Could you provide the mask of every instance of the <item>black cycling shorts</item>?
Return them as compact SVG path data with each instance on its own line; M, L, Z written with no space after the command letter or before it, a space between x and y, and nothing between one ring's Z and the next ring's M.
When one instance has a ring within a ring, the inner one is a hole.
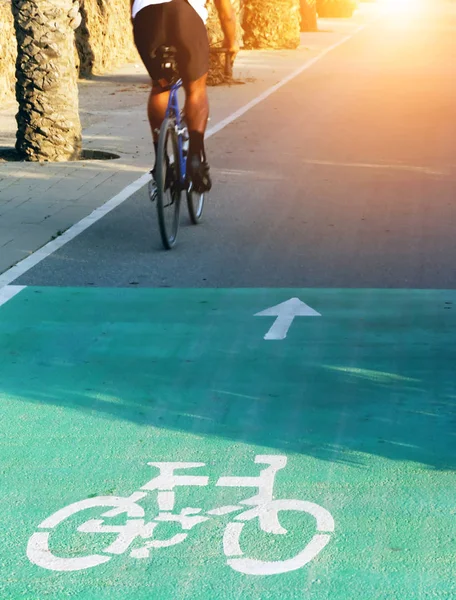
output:
M209 64L209 45L206 27L195 9L185 0L173 0L168 2L146 6L137 13L133 22L133 30L135 43L142 60L154 83L158 83L161 76L158 65L153 60L154 52L161 46L174 46L177 51L177 62L180 76L185 83L198 80L208 72Z

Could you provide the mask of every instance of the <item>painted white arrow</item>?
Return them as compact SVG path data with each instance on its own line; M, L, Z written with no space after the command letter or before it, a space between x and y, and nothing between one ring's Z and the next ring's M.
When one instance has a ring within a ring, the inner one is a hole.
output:
M277 316L276 320L264 337L265 340L278 340L285 339L289 329L295 317L302 316L311 317L322 316L298 298L291 298L291 299L261 312L255 314L254 316Z

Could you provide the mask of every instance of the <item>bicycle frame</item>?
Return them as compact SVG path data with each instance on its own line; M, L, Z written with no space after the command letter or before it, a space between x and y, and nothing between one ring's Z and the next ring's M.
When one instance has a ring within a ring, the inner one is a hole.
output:
M178 145L179 163L179 173L181 186L184 186L186 177L186 165L187 157L183 154L182 133L182 121L179 107L178 96L179 89L184 85L180 78L176 83L172 84L169 88L170 95L166 112L166 118L171 118L175 119Z

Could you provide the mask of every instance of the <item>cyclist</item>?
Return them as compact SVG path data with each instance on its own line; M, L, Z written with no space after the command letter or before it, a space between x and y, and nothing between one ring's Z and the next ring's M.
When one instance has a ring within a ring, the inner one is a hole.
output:
M166 83L161 77L161 62L156 56L157 50L162 46L174 47L177 51L176 56L179 73L183 81L186 96L185 115L189 132L189 153L187 163L187 174L196 192L202 193L211 189L211 180L204 145L204 138L209 112L209 106L206 85L209 62L209 45L205 23L207 16L204 0L131 0L131 10L135 43L142 60L152 80L152 88L148 103L148 116L152 132L155 150L157 155L158 132L165 115L169 97L169 91L164 90ZM235 12L229 0L214 0L225 38L225 47L235 56L239 49L236 40Z

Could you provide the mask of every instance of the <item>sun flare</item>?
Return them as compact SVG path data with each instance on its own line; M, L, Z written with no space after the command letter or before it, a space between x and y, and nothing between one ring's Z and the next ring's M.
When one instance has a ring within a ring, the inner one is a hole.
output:
M418 9L422 4L422 0L380 0L380 4L383 8L389 12L409 12Z

